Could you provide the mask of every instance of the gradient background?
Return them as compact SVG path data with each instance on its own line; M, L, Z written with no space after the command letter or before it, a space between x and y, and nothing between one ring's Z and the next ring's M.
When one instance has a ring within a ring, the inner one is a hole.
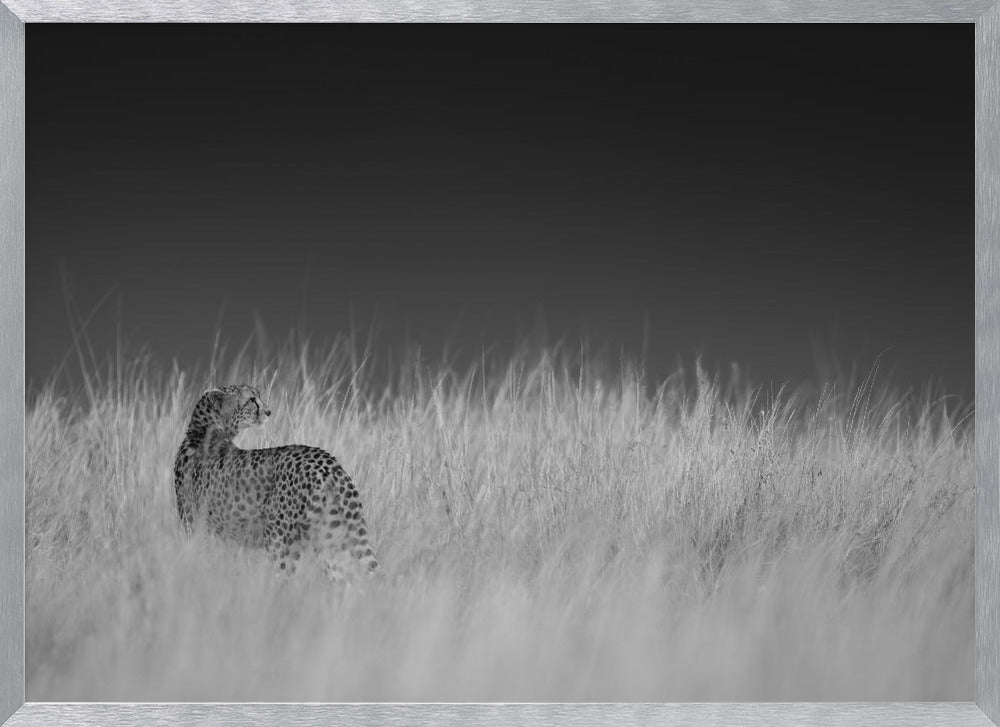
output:
M589 341L593 348L643 357L656 378L697 354L720 371L737 361L759 382L797 381L823 374L831 359L868 369L877 357L904 387L933 381L970 402L973 394L973 26L300 26L30 26L27 30L27 368L30 392L50 377L73 348L69 306L91 316L86 331L98 361L122 349L186 367L208 360L217 334L238 344L260 323L277 340L295 327L320 342L374 322L379 356L416 344L432 359L448 347L457 362L478 360L483 347L501 354L524 337ZM61 385L73 387L73 366L61 368Z

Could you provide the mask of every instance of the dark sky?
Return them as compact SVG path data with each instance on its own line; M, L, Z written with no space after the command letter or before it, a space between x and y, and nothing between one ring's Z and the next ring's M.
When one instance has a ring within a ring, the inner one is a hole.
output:
M742 363L757 381L796 381L817 375L816 352L868 368L876 357L907 387L932 379L970 400L973 393L973 25L840 26L30 26L27 30L27 372L33 387L48 378L72 346L61 268L84 316L110 293L86 329L99 359L112 355L121 330L127 351L147 350L159 361L190 366L209 357L218 322L223 337L241 343L258 316L276 340L300 325L318 342L375 319L382 348L415 342L432 358L445 344L474 360L484 345L502 351L543 321L550 337L576 342L585 331L594 347L645 355L654 376L670 372L678 356L701 354L711 367Z

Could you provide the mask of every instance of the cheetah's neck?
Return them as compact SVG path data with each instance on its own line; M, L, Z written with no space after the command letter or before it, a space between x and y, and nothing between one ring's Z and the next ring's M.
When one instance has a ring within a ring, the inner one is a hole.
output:
M184 443L184 448L201 453L209 457L219 456L236 447L233 443L234 432L216 427L210 427L192 422L187 431Z

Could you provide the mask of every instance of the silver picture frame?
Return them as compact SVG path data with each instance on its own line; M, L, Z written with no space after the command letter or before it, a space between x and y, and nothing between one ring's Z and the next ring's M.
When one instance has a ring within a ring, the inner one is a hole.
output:
M0 386L0 723L15 727L46 724L71 725L304 725L537 725L560 724L589 725L922 725L975 727L1000 723L1000 356L1000 5L997 0L686 0L655 2L645 0L360 0L337 4L304 0L4 0L0 8ZM342 21L689 22L942 22L975 23L975 227L976 375L975 702L936 703L481 704L231 704L24 703L24 537L25 129L25 23L62 22L338 22Z

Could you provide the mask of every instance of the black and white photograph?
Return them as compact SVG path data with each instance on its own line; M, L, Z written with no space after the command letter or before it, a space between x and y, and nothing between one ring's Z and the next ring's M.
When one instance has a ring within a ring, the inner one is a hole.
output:
M586 25L31 25L25 31L25 696L28 702L970 702L974 699L975 321L975 25Z

